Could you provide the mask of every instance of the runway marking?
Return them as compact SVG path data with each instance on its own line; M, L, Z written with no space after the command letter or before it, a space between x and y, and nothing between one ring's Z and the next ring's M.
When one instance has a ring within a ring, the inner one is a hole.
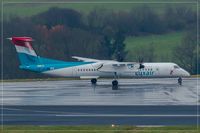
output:
M10 110L19 111L23 111L34 112L43 113L56 114L65 114L68 112L61 112L49 111L35 110L19 109L17 108L4 108L4 110ZM70 111L70 113L71 113L71 112ZM4 114L5 114L5 113L4 112Z
M152 115L144 114L140 115L130 114L131 115L127 114L113 114L115 115L109 114L95 114L95 115L93 114L91 115L57 115L55 116L62 117L197 117L197 115ZM198 117L200 116L199 114Z

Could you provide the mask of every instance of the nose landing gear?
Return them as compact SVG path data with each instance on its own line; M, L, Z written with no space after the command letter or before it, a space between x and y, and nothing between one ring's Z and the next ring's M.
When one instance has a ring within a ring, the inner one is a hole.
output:
M91 83L94 84L96 84L97 80L96 78L92 79L91 78Z
M112 90L118 90L118 81L117 80L113 80L112 83Z
M182 85L182 78L180 76L178 79L178 84L181 85Z

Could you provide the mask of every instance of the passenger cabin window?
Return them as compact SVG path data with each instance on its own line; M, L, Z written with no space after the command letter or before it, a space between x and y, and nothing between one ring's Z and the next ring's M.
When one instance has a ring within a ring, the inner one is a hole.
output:
M178 65L174 65L174 69L179 69L180 67Z

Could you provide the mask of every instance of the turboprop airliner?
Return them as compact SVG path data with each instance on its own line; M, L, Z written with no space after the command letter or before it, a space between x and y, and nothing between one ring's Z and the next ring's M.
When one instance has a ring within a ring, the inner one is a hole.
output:
M30 37L11 37L13 38L8 38L14 45L18 54L20 64L19 68L25 70L41 73L54 76L60 77L73 78L90 79L92 84L96 84L98 78L113 78L112 85L117 87L118 83L118 78L178 78L182 81L181 77L187 77L191 75L188 72L174 63L152 63L130 62L120 62L113 60L102 60L80 57L76 56L72 56L72 58L79 60L75 62L69 62L51 59L38 56L32 47L32 43L33 39Z

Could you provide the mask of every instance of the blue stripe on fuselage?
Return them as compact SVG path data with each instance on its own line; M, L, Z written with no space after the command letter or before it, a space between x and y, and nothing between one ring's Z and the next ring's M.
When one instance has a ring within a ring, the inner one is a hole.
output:
M20 60L21 64L20 67L21 69L33 71L38 72L42 72L52 70L63 68L69 67L73 67L76 66L90 64L95 62L68 62L56 60L40 57L36 56L32 56L27 54L22 53L18 53L19 55Z

